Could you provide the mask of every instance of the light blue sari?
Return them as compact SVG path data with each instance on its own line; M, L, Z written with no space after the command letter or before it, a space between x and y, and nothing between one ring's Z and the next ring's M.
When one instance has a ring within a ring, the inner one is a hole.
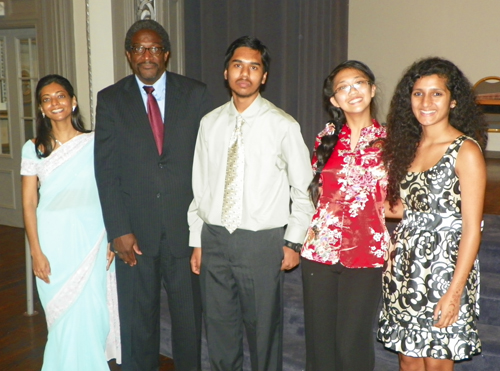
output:
M93 147L94 134L90 133L77 136L63 145L46 158L40 160L36 155L33 141L28 141L23 148L21 174L27 176L37 175L40 181L39 202L37 210L38 234L41 248L50 263L51 271L49 284L37 278L36 282L40 299L46 315L48 330L48 340L45 348L43 366L42 370L53 371L79 370L84 371L109 371L107 359L116 358L120 362L119 331L114 265L107 273L106 266L107 241L94 174Z

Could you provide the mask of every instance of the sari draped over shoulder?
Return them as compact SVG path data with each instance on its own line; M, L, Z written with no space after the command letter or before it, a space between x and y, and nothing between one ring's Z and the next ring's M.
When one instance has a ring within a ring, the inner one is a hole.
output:
M30 140L24 145L21 168L21 176L38 176L40 184L37 212L37 226L40 245L51 266L50 284L36 278L37 288L46 316L48 328L48 340L45 348L43 370L54 370L109 371L107 360L115 357L120 364L121 359L116 287L114 264L106 271L107 240L94 173L93 151L94 147L94 133L78 135L53 152L46 158L39 159L36 155L34 143Z

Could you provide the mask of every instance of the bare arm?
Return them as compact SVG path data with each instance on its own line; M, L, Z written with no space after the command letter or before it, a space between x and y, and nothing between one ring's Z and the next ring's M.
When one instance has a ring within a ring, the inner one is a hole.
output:
M474 262L478 254L481 236L481 226L486 180L486 168L484 159L478 146L471 141L466 141L463 145L459 152L457 160L456 171L460 181L461 196L462 204L462 234L459 246L457 263L452 281L447 292L440 300L435 308L434 319L438 319L439 311L441 314L436 327L446 327L457 321L460 302L460 298Z
M51 273L49 261L44 254L40 245L37 229L37 220L36 211L38 204L38 180L37 176L22 176L22 200L25 229L27 234L30 246L31 254L33 261L33 268L34 274L45 282L50 283L49 277Z

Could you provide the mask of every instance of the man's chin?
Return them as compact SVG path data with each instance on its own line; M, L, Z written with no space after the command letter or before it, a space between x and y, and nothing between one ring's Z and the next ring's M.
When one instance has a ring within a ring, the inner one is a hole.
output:
M156 73L156 70L155 73L138 73L137 75L138 77L143 83L152 85L153 84L161 77L161 73Z
M255 97L260 93L257 91L252 93L244 94L239 93L235 91L233 91L233 94L237 96L237 97L241 99L253 97Z
M259 92L257 89L257 91L249 92L240 92L232 90L233 94L239 98L249 98L253 96L257 96Z

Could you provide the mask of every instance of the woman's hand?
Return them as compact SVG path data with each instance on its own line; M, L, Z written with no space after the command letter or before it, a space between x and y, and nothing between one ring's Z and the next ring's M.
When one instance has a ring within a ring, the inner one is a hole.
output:
M51 275L51 271L50 264L48 260L45 255L41 252L40 253L33 255L33 271L36 277L37 277L47 283L47 284L51 282L49 276Z
M107 263L106 270L110 270L109 269L111 265L114 260L115 256L115 254L112 250L111 252L111 245L109 242L107 245Z
M461 292L452 292L448 291L439 301L434 311L434 321L438 322L433 326L440 328L447 327L458 321L458 316L460 305Z

